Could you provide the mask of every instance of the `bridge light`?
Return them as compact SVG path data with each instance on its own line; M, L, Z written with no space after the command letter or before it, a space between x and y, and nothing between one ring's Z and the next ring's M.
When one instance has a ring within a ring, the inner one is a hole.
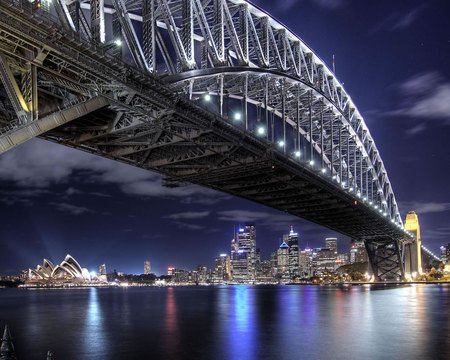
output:
M344 187L346 184L345 180L344 182L343 182L340 184Z
M321 172L325 174L327 170L326 168L322 168L321 171Z
M283 140L279 140L281 141L278 141L278 145L281 147L283 147L285 144Z
M312 160L308 163L312 166L314 165L314 160Z
M115 45L120 47L121 45L122 47L122 43L121 39L117 39L113 41L115 42L114 43Z
M332 180L336 180L336 175L333 175L332 178Z
M374 205L374 208L377 209L378 207L378 205Z
M365 197L364 196L363 201L367 201L367 197Z
M204 99L207 103L208 102L211 100L211 95L207 94L204 95Z
M350 187L349 190L350 192L353 191L353 187Z
M263 126L259 126L257 129L257 133L260 135L264 135L265 133L265 128Z
M235 113L234 116L234 120L241 120L242 116L241 113Z
M296 151L294 155L298 158L300 158L301 154L300 150L299 152L298 150L297 153Z

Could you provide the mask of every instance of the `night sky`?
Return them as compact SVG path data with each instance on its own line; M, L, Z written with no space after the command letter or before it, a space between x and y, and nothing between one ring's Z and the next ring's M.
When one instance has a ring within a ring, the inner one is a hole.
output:
M265 260L277 247L280 239L292 224L299 233L301 248L324 246L325 236L337 236L341 252L348 251L350 240L327 229L271 209L224 194L194 186L172 189L162 187L160 175L38 139L34 139L0 156L0 275L12 274L37 265L45 257L59 264L68 252L90 270L97 270L99 264L106 263L108 272L114 269L128 273L143 273L143 262L150 259L153 273L164 274L168 266L193 270L199 263L212 267L214 257L229 250L235 226L249 222L256 223L257 243ZM438 255L440 245L450 243L450 141L450 21L450 2L446 0L421 1L379 0L267 0L255 2L296 33L331 67L333 53L336 59L336 73L362 114L380 151L404 219L409 210L418 212L423 244Z

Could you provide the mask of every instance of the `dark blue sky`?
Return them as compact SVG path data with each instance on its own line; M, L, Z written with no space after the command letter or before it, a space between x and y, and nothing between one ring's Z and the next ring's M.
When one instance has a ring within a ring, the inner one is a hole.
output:
M99 264L106 263L108 271L116 270L132 273L143 273L143 260L150 260L155 274L165 273L168 266L191 269L198 264L212 265L214 256L229 251L234 225L253 221L257 227L257 245L266 259L278 245L279 239L293 224L300 234L300 246L323 246L325 236L338 235L340 251L348 251L349 240L326 229L268 208L226 195L197 187L170 189L162 187L159 175L40 140L34 139L0 156L0 274L15 273L22 269L36 266L44 257L59 263L68 252L85 267L95 271ZM448 19L450 3L444 0L423 1L377 0L323 0L271 1L255 2L297 34L331 67L333 53L336 58L336 74L358 107L368 125L380 151L404 219L408 210L415 210L419 216L423 244L438 254L439 246L450 242L450 193L449 189L450 159L450 23Z

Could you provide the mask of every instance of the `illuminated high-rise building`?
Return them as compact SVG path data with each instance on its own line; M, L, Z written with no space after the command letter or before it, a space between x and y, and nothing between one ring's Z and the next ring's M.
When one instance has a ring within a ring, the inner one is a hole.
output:
M291 228L286 240L287 240L287 244L289 248L289 272L291 277L295 277L299 275L299 246L298 233L294 232L293 226L291 226Z
M242 227L240 227L236 233L231 245L231 267L233 279L239 281L247 281L255 279L256 271L256 231L254 225L249 224Z
M356 244L352 244L350 248L350 264L352 264L356 262L356 255L358 251L358 248L354 245Z
M230 257L226 254L220 254L222 255L216 257L215 260L215 271L214 269L215 279L219 281L228 280L229 280L231 275L230 262Z
M144 273L145 275L149 275L151 272L151 266L150 261L145 261L144 264Z
M99 276L108 274L106 272L106 266L107 265L103 264L99 266L98 273Z
M334 253L336 256L336 258L338 254L337 249L337 238L326 238L325 241L326 245L325 247Z
M290 278L289 267L289 246L285 243L287 242L283 242L280 246L277 251L277 265L278 275L282 278Z
M404 246L405 275L412 278L422 273L421 254L421 247L420 228L417 215L414 211L410 211L406 217L405 226L405 230L412 234L414 237L410 243L406 243Z

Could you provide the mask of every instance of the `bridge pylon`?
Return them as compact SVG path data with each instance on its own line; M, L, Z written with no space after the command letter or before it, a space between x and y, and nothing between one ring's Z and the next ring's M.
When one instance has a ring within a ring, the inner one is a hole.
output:
M374 238L368 239L364 241L370 264L376 281L397 281L405 279L404 268L399 241L390 237L378 237Z

